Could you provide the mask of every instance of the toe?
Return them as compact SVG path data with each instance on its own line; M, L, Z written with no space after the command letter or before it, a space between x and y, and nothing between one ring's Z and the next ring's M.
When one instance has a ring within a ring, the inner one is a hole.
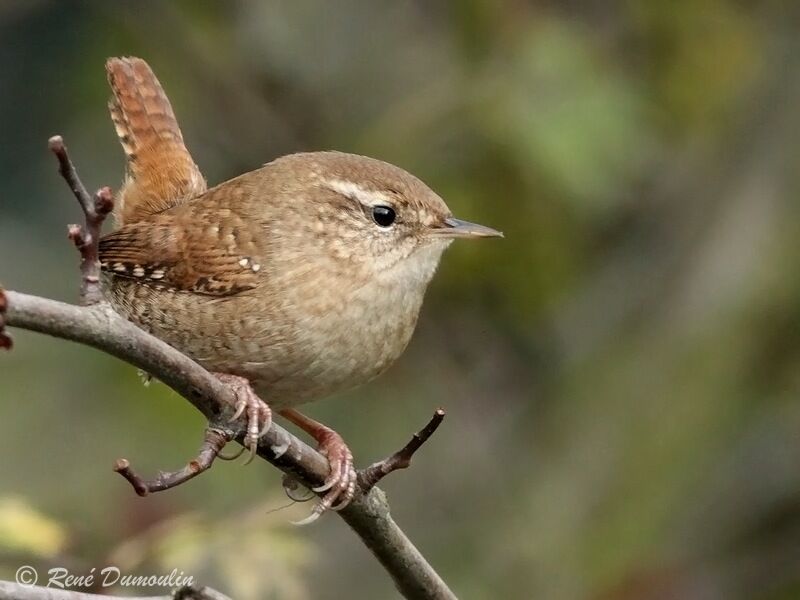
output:
M272 412L266 404L263 404L261 408L261 419L263 423L258 434L259 438L264 436L269 430L272 424Z
M327 488L327 492L322 499L318 507L325 511L335 507L337 511L345 508L353 498L355 491L355 480L356 474L353 464L352 456L348 448L342 444L337 446L339 452L331 453L334 457L331 461L331 475L322 487Z
M345 508L350 504L354 497L357 483L357 471L350 465L347 476L344 480L344 484L341 492L335 504L330 508L335 511L339 511Z

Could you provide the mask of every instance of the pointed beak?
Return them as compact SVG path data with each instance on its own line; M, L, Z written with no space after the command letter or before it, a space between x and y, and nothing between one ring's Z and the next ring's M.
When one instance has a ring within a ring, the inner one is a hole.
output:
M431 230L431 234L439 237L458 238L504 237L503 233L491 228L478 224L451 217L444 220L444 226Z

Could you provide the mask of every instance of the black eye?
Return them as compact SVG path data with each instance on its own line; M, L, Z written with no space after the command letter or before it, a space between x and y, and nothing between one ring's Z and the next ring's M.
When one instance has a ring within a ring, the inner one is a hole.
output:
M376 224L382 227L388 227L395 222L396 216L394 209L388 206L379 205L372 208L372 217Z

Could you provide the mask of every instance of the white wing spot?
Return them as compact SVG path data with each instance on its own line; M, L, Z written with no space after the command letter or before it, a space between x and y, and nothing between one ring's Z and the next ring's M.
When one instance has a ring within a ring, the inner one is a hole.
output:
M241 258L238 262L239 265L244 268L247 268L249 264L249 258L247 257Z
M136 277L143 277L145 273L144 268L139 265L135 265L133 269L133 276Z
M253 264L251 267L252 271L255 273L259 271L261 267L261 265L259 264Z

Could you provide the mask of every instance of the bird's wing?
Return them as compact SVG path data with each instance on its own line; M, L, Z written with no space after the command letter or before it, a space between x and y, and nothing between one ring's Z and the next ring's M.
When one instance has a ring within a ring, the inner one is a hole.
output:
M204 218L196 206L188 205L153 216L147 220L125 225L100 239L100 258L102 270L110 276L139 281L148 285L180 291L187 291L214 296L228 296L256 287L262 274L253 229L245 219L225 209L218 209Z

